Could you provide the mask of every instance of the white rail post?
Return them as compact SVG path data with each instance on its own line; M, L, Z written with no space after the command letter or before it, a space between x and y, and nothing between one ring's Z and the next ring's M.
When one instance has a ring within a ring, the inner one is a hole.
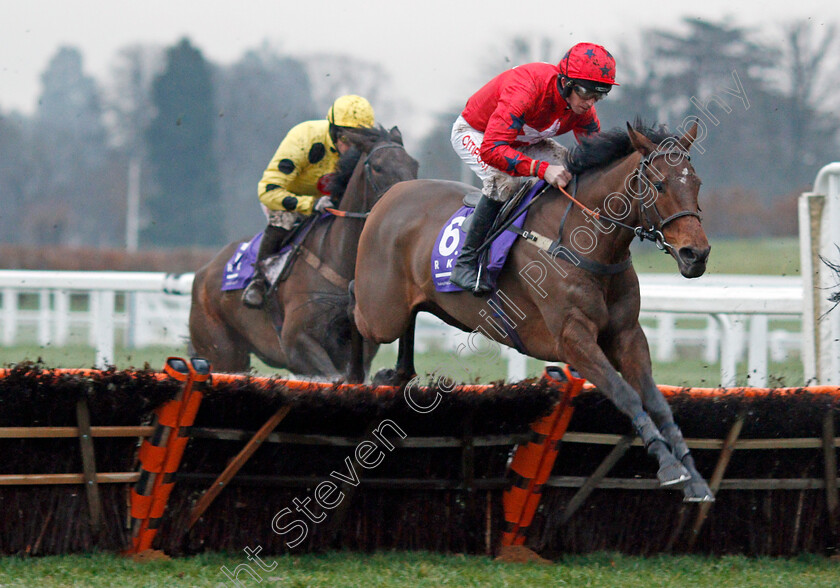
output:
M828 296L838 288L837 277L823 262L820 257L836 264L840 263L840 253L837 248L840 243L840 162L834 162L823 167L817 174L812 192L803 193L798 201L801 269L803 288L803 363L806 383L829 385L840 385L840 312L835 311L826 315L832 304L827 300Z
M527 356L520 353L515 349L506 347L505 352L507 356L507 378L509 382L517 382L523 380L527 377Z
M767 383L768 359L768 315L756 314L750 318L749 339L747 385L755 387L765 387Z
M51 316L52 314L50 306L50 290L46 289L39 289L38 294L39 305L38 312L39 316L37 330L37 341L39 346L46 347L52 343L51 330Z
M656 313L657 327L657 344L656 357L658 361L664 363L674 361L675 353L675 341L676 331L675 327L676 319L674 313Z
M3 289L3 305L2 309L3 323L3 345L8 347L14 345L16 341L17 329L18 299L18 290L8 287Z
M737 379L737 351L735 339L735 330L732 321L728 315L720 313L716 313L712 315L719 324L721 332L721 348L720 355L721 359L720 376L722 387L735 387Z
M718 324L711 316L706 318L707 325L705 331L704 361L711 363L716 363L719 358L719 353L721 337Z
M55 327L54 342L56 346L62 346L66 345L69 337L70 309L70 293L66 290L54 290L55 310L54 314L55 320Z
M115 323L114 318L115 292L111 290L104 290L96 292L92 292L91 296L96 299L93 329L95 333L96 349L95 368L104 369L113 364L115 359L114 348L114 331Z

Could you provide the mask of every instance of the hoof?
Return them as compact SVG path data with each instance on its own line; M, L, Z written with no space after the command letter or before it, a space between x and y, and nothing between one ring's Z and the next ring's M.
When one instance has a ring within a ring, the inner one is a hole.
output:
M692 478L687 469L674 458L672 462L662 465L657 473L657 477L662 487L679 487Z
M407 380L399 374L397 370L393 369L380 369L373 377L371 381L371 386L375 387L380 386L399 386L407 382Z
M704 480L695 478L693 478L683 487L684 497L683 501L693 503L714 502L715 498L712 492Z

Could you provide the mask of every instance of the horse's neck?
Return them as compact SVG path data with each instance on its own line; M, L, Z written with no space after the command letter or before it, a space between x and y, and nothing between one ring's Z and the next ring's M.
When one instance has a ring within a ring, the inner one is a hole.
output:
M354 272L357 248L364 222L362 218L333 218L330 224L325 227L326 234L320 236L317 254L323 261L327 262L340 274L351 279ZM340 203L339 209L343 211L360 213L369 211L367 201L368 196L365 176L364 161L366 154L363 154L358 163L348 183Z
M594 172L593 176L585 179L582 183L579 196L580 201L589 208L607 217L614 218L626 225L634 227L640 225L641 200L629 193L629 188L634 185L633 177L638 166L639 156L635 151L606 170ZM595 231L597 238L597 246L590 257L596 257L604 263L614 263L625 259L634 236L632 232L603 220L597 221L593 219L592 223L586 223ZM631 203L629 211L625 216L618 216L607 205L607 199L616 194L623 196L622 201Z

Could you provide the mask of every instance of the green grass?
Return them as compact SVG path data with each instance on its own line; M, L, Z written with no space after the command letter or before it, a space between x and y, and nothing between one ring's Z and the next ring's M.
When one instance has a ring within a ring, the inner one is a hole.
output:
M707 270L707 274L740 274L792 276L800 274L799 243L796 237L755 240L710 239L711 249ZM649 243L640 244L637 240L632 247L634 265L638 273L677 273L676 263L672 257L664 254Z
M287 556L261 558L268 571L251 564L261 579L261 584L242 571L238 579L243 586L398 588L407 587L539 587L570 586L648 588L652 586L731 587L837 587L840 574L839 563L822 557L802 556L789 559L681 556L632 557L611 553L564 557L552 565L498 563L486 557L417 553L354 554L342 552L319 555ZM0 558L0 586L84 587L233 586L233 582L221 572L222 565L232 572L238 565L249 563L242 554L210 554L167 561L140 563L115 555L105 554L34 558Z
M95 362L95 348L86 345L76 344L59 347L47 346L40 346L33 343L0 348L0 363L4 366L25 361L34 361L42 360L45 366L59 368L91 368ZM141 349L128 349L121 347L115 348L115 358L114 363L119 369L142 368L147 362L151 368L159 370L163 368L166 358L172 355L182 357L186 356L186 346L178 347L155 346Z

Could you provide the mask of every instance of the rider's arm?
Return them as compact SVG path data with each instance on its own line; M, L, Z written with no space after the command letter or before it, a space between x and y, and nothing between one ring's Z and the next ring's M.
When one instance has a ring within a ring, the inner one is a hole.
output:
M502 92L495 110L488 120L479 154L484 162L512 176L536 176L542 180L549 163L533 159L525 155L511 145L522 131L525 121L525 114L531 103L531 96L538 90L525 80L510 83Z
M291 129L278 148L263 175L258 187L259 201L271 210L281 210L292 211L308 215L312 213L313 207L318 196L294 194L290 189L296 179L309 164L308 155L311 147L305 122Z

